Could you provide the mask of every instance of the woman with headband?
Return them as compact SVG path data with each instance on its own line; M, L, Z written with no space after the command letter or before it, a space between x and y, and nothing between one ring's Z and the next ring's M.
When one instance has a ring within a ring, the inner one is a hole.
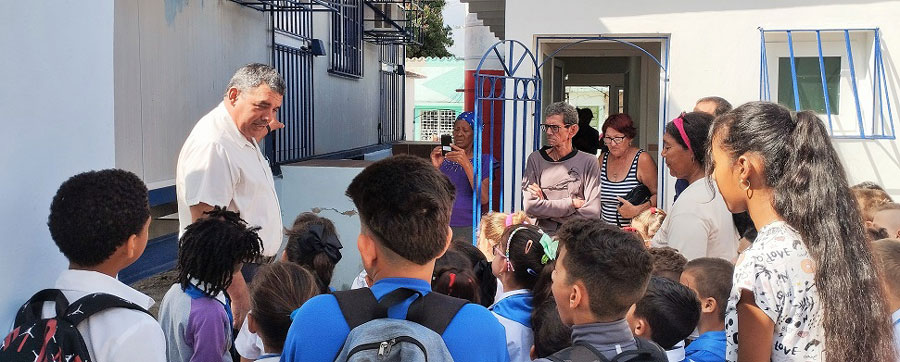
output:
M685 113L666 125L663 140L662 155L671 174L675 179L688 179L689 185L671 208L667 217L651 242L652 246L658 247L667 246L677 249L689 260L704 257L716 257L732 260L736 257L739 238L730 213L714 184L706 178L705 163L708 156L708 133L713 120L711 115L701 112Z
M530 354L533 343L533 333L531 321L533 293L533 289L546 265L556 259L558 243L536 226L520 224L508 227L493 251L494 255L492 263L493 272L503 284L504 292L497 301L489 308L505 328L510 362L520 362L531 361Z

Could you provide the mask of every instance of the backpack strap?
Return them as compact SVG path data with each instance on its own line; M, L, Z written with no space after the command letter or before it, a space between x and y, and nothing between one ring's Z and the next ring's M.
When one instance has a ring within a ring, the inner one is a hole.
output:
M345 291L337 291L332 294L336 299L340 309L348 325L351 330L358 326L377 318L373 318L378 306L378 301L369 288L361 288Z
M20 309L15 319L15 326L20 326L28 324L32 324L37 321L42 319L42 313L44 302L55 302L56 315L63 315L69 306L69 302L62 292L58 289L44 289L33 295Z
M418 291L406 288L399 288L383 296L379 302L369 288L362 288L353 290L337 292L333 293L347 323L351 330L356 327L374 319L387 318L387 312L389 308L404 301L417 294L422 295ZM469 302L464 300L447 296L437 293L429 293L414 301L410 306L407 312L407 320L417 323L426 327L441 335L460 309Z
M129 301L114 295L103 293L93 293L79 299L74 302L67 308L62 316L73 325L77 326L81 322L95 314L110 308L124 308L142 312L152 317L149 311Z
M441 335L456 315L469 301L433 292L431 292L412 303L407 313L407 319L422 325Z
M648 340L639 337L635 337L636 349L634 350L625 351L613 358L611 362L626 361L657 361L664 362L668 361L668 357L663 349L656 344Z
M608 362L610 361L595 348L586 342L576 342L571 346L555 353L546 358L554 362L593 362L597 361L602 362Z

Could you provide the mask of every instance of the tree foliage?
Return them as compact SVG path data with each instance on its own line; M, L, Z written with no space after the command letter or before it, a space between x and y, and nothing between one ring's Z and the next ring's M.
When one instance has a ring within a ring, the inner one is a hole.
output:
M434 0L432 1L422 1L423 12L422 37L422 45L413 44L407 45L407 57L448 57L453 55L446 49L455 43L451 37L452 30L449 26L445 26L443 20L442 11L445 4L445 0Z

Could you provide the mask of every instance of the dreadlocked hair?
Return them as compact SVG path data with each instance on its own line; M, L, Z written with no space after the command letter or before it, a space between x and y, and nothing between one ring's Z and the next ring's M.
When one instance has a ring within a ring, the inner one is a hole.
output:
M237 266L242 263L253 262L261 256L262 243L257 233L260 227L251 227L236 213L217 206L212 210L205 213L205 217L186 227L184 233L179 242L178 262L177 266L178 272L177 282L185 289L189 287L193 278L201 283L197 286L206 296L213 297L227 289Z

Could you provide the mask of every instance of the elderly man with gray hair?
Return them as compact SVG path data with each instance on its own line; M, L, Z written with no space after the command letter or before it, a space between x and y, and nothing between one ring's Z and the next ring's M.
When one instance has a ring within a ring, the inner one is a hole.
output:
M280 206L277 197L272 173L258 143L270 130L284 127L276 120L276 115L282 104L285 88L284 80L275 69L268 65L253 63L242 67L234 74L229 83L222 102L198 121L184 143L178 157L176 172L176 194L181 235L186 227L217 205L236 212L250 225L260 227L258 232L262 242L264 256L270 259L277 253L282 241L283 229ZM237 271L228 292L232 299L232 308L236 327L240 325L249 307L249 295L244 275ZM254 268L251 262L247 264L245 270Z
M547 145L529 155L522 181L525 214L537 219L537 225L549 233L553 233L566 221L575 217L599 218L601 206L600 199L600 168L596 157L573 148L572 139L578 131L578 114L574 107L564 102L558 102L549 105L545 111L546 117L541 127L547 138Z

